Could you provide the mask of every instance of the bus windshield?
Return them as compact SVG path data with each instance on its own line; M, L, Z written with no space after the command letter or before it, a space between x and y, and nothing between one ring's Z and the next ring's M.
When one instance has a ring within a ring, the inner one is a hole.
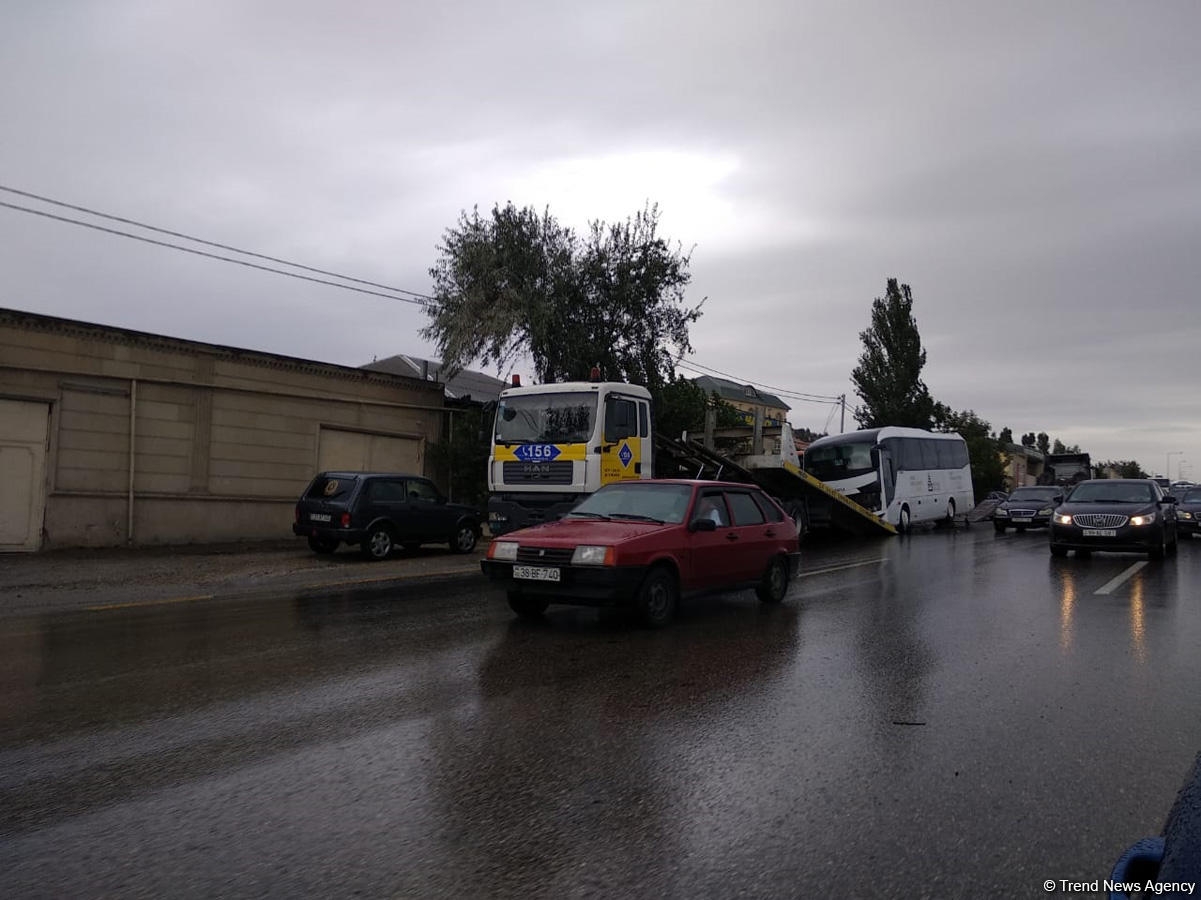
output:
M495 442L502 444L525 443L584 443L592 437L596 418L598 398L596 393L588 392L572 393L566 392L514 396L501 398L498 404L495 422Z
M805 453L804 462L805 469L821 481L836 481L855 476L867 474L874 471L871 451L875 442L864 442L839 444L808 449Z

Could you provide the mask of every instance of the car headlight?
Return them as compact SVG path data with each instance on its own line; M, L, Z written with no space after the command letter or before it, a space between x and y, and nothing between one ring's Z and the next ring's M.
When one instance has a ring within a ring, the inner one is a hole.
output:
M591 545L580 545L575 548L571 561L573 565L612 565L612 548L607 546Z
M1047 516L1052 515L1053 509L1048 507L1041 510L1038 513L1039 516Z
M1194 518L1193 513L1185 511L1178 511L1177 515L1179 519L1191 520Z
M1132 517L1129 523L1133 526L1143 526L1154 522L1156 518L1156 513L1149 513L1144 515Z
M1072 516L1070 515L1059 514L1054 516L1054 521L1058 524L1068 525L1072 524Z
M513 561L517 558L518 543L511 541L500 541L494 540L489 546L487 554L489 559L504 561Z
M1009 513L1007 509L998 507L994 512L994 515L998 517L1008 517Z

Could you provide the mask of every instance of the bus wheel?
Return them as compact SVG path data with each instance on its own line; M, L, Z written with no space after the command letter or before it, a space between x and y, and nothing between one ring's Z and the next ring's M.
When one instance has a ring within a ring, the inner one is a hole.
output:
M947 527L953 527L956 510L954 499L953 498L948 500L945 518L945 523Z
M905 534L910 532L911 524L911 518L908 506L902 506L899 513L897 529L900 533Z

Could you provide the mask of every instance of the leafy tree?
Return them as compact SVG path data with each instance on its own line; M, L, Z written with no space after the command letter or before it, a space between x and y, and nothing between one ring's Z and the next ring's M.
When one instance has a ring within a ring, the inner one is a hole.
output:
M1024 447L1035 447L1037 442L1035 434L1032 431L1031 433L1022 434L1021 443Z
M851 377L862 403L854 414L862 429L890 425L930 428L934 411L934 402L920 375L927 358L912 312L913 299L910 287L894 279L887 280L886 297L873 300L870 327L859 334L865 348Z
M806 427L793 428L794 436L806 442L812 442L822 437L828 436L825 432L819 433L813 431Z
M485 217L476 209L444 233L437 262L429 271L435 288L424 309L429 320L421 335L435 343L450 372L477 360L500 367L524 353L532 358L538 381L584 379L595 364L606 378L644 384L654 393L674 380L674 360L691 351L688 329L700 316L700 304L689 309L683 302L689 279L690 256L658 235L659 207L650 205L619 224L592 223L583 239L549 215L508 203Z
M1110 469L1116 472L1116 478L1145 478L1150 477L1135 460L1119 461L1110 461L1098 463L1096 467L1099 477L1105 477L1105 470Z
M480 406L473 405L456 410L450 417L450 424L442 439L428 447L429 460L436 480L444 488L451 499L457 502L485 506L487 498L487 462L490 446L487 437L488 420L486 410Z
M1008 427L1004 427L1001 431L998 440L1003 444L1008 445L1014 443L1012 430Z
M956 412L941 403L936 403L934 413L934 430L957 433L964 438L969 454L973 488L976 497L983 497L991 490L1004 489L1005 467L1001 454L1002 446L998 440L990 435L990 424L971 410Z
M1079 445L1066 445L1056 438L1050 451L1053 454L1062 454L1079 453L1083 452Z
M1040 432L1037 436L1037 447L1039 451L1045 455L1049 452L1049 436L1044 432Z

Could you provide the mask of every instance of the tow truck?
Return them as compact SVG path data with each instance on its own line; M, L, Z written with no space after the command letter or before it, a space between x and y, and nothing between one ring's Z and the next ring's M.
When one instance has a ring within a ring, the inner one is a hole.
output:
M488 463L488 522L494 536L563 516L583 498L607 484L626 479L661 477L717 478L758 484L777 498L803 530L806 526L809 499L834 507L828 518L832 527L858 534L896 534L895 527L802 470L789 424L765 424L761 409L749 427L716 430L713 415L700 435L683 435L678 440L654 432L651 394L647 388L624 382L604 381L595 367L589 380L524 386L515 374L512 386L502 391L496 405Z

